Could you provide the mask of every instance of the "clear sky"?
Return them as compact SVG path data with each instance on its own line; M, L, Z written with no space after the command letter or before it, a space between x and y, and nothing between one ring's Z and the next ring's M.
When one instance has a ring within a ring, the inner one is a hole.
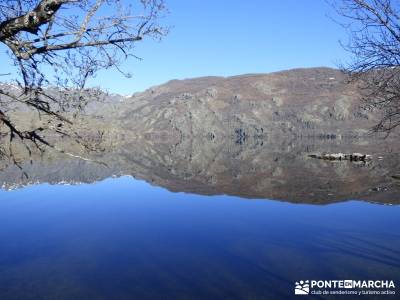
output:
M165 0L170 12L163 21L172 27L170 33L160 42L146 40L137 44L136 54L144 59L140 61L133 59L124 64L123 69L132 73L134 77L127 79L117 72L102 72L93 82L113 92L128 94L143 90L153 85L160 84L172 79L179 79L210 75L228 76L249 73L262 73L299 67L336 66L338 62L346 59L346 54L337 41L346 38L344 30L329 18L335 14L325 0L189 0Z

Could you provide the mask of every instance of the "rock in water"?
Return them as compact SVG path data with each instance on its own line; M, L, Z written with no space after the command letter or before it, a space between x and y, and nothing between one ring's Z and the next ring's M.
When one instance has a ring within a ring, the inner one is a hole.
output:
M309 155L309 157L314 158L326 160L337 161L347 160L355 162L360 161L364 162L372 159L372 156L367 154L357 153L348 154L338 153L326 153L324 154L313 154Z

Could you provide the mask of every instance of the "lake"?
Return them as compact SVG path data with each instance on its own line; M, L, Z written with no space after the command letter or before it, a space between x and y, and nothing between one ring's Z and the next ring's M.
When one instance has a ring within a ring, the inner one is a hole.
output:
M250 147L237 146L211 157L204 150L185 165L183 158L186 154L170 153L172 159L158 154L151 159L149 150L121 151L110 155L107 168L96 163L56 156L26 164L27 178L15 166L2 171L3 188L0 192L0 299L272 299L299 298L295 293L296 282L311 280L391 280L400 285L400 207L396 180L390 179L398 164L398 156L385 153L391 160L374 161L370 164L335 163L309 159L307 155L293 154L309 152L308 148L284 147L287 151L272 151L268 146ZM367 295L363 299L389 299L397 296ZM331 299L335 296L313 295L315 299ZM358 195L363 195L367 201L353 200ZM257 167L251 166L254 159Z

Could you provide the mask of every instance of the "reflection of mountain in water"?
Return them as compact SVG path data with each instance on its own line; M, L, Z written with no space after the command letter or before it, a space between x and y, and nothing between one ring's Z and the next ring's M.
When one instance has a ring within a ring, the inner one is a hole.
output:
M22 168L27 172L28 178L22 177L22 172L15 165L5 166L0 174L0 183L7 189L19 187L34 183L90 183L113 176L129 175L176 192L186 192L210 195L221 194L234 195L247 198L266 198L305 203L328 203L350 199L359 199L387 203L400 203L400 182L391 177L400 170L400 158L392 150L398 148L395 143L387 141L377 141L337 139L333 140L309 139L262 139L252 138L242 142L232 139L214 139L200 138L169 142L153 142L149 140L139 139L133 142L108 149L100 154L90 156L90 161L70 157L63 154L47 152L42 156L21 163ZM375 157L370 163L336 162L317 160L308 157L308 153L323 152L361 152L371 154Z
M90 148L101 148L103 152L88 154L65 140L57 141L59 147L75 155L69 156L54 152L45 152L42 156L24 157L21 150L16 160L29 177L22 176L22 171L16 166L0 161L0 183L5 188L18 187L37 182L62 183L93 182L115 175L131 175L171 190L207 194L227 194L250 198L271 198L294 202L325 203L349 199L363 199L385 203L400 203L399 182L391 176L400 173L398 151L398 134L394 141L351 139L364 136L369 128L376 124L378 116L372 112L359 109L360 96L356 86L348 83L345 75L337 70L325 68L291 70L268 74L248 75L229 77L208 77L179 81L175 80L127 98L112 97L103 103L93 103L87 107L87 114L74 124L79 135L89 139ZM309 158L308 154L322 152L364 153L374 155L374 159L369 163L331 162ZM29 125L33 123L22 111L13 117ZM86 159L79 159L73 156L80 156ZM305 139L299 137L319 137Z

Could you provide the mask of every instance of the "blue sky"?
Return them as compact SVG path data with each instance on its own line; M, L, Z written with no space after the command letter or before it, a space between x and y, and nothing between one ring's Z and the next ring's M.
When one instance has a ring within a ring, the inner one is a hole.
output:
M160 84L172 79L179 79L211 75L227 76L248 73L263 73L300 67L335 66L339 62L346 59L346 54L337 41L346 38L344 30L327 16L335 14L325 0L229 0L205 0L199 1L165 0L170 12L163 21L172 28L169 34L161 42L146 40L137 44L136 54L144 59L140 61L132 59L123 65L123 69L132 73L133 77L128 79L117 72L103 72L92 82L114 92L128 94L143 90L153 85Z

